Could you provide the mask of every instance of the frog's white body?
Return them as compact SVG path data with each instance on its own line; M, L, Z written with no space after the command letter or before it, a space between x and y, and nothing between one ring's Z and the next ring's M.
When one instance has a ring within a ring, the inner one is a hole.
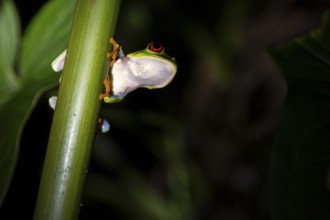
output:
M117 59L112 68L112 96L115 98L122 98L135 89L143 87L152 89L155 88L161 88L165 86L172 80L174 76L176 71L176 67L169 62L165 62L161 59L156 57L148 57L144 58L140 57L133 57L129 55Z
M111 70L111 100L118 100L122 99L129 93L138 88L144 87L151 89L157 88L161 88L165 86L172 81L178 68L173 63L161 57L155 56L134 56L129 54L126 56L121 52L119 58L115 62ZM66 53L65 49L52 63L52 67L55 72L60 72L63 68L65 63Z

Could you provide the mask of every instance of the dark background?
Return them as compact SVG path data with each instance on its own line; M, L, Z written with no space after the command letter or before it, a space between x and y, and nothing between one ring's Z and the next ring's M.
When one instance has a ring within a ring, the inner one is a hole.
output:
M178 65L178 74L169 86L160 90L141 89L131 94L121 103L103 106L101 114L110 121L112 128L108 134L97 134L88 176L80 219L138 219L259 220L269 219L268 172L272 140L285 94L285 84L278 70L266 52L268 46L284 42L313 29L319 25L321 15L328 5L328 1L266 0L203 1L145 0L123 0L117 26L116 37L126 53L142 49L151 41L163 42L168 54L176 58ZM53 112L46 103L50 94L46 93L39 102L24 130L18 163L13 182L0 213L0 219L32 219L37 192ZM20 15L23 35L26 26L45 1L15 1ZM154 193L159 200L155 200L148 193Z

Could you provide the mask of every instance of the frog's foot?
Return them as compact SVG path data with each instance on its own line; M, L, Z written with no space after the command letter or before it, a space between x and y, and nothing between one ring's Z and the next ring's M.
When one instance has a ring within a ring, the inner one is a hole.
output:
M109 97L106 97L103 99L105 103L114 103L119 102L124 99L121 98L108 96Z
M104 97L104 102L107 103L114 103L122 101L123 98L114 97L108 96L109 97Z
M110 62L109 63L109 68L111 68L115 62L117 58L117 54L118 54L120 48L119 44L115 41L113 37L111 37L109 41L112 46L112 50L108 51L107 54L107 58L111 58Z
M54 110L55 110L57 101L57 96L53 96L49 98L48 101L50 107Z
M103 133L107 133L110 129L110 124L107 120L103 118L99 118L98 121L98 131L99 131Z
M105 98L110 96L110 82L109 75L106 75L108 76L104 79L103 83L104 87L104 93L100 94L99 98L100 100L104 100Z

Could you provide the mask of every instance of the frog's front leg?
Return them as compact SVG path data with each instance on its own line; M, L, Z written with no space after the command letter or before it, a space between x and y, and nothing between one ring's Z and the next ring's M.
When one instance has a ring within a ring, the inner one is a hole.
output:
M120 49L120 45L115 41L113 37L111 37L109 41L109 42L112 46L113 47L112 50L108 51L107 54L107 58L110 58L111 56L111 61L109 63L109 67L112 67L115 62L117 58L117 55Z
M102 100L108 99L110 97L111 87L111 78L110 76L112 67L115 62L117 58L117 55L120 49L120 48L119 44L115 41L113 37L111 37L109 41L112 46L112 48L111 50L107 52L107 58L110 59L108 67L108 71L106 75L106 77L103 82L104 88L104 93L100 94L99 98Z

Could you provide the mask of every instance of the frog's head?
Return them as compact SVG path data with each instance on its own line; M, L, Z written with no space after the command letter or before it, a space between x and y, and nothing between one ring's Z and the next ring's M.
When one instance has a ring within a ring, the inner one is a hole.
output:
M159 59L164 62L169 62L176 67L177 64L175 58L172 57L167 54L166 54L164 46L160 43L156 42L150 42L146 48L142 50L129 54L129 56L136 57L148 57L152 59Z
M138 61L140 66L150 67L149 71L155 71L149 76L152 78L154 77L153 85L143 86L150 89L155 88L161 88L169 84L175 75L177 70L177 64L175 58L172 57L165 53L164 46L160 43L156 42L152 42L148 44L147 48L139 51L126 55L131 58L136 58ZM159 82L155 81L159 78ZM145 76L150 75L145 73Z
M147 48L127 55L128 56L121 56L114 64L111 71L112 77L112 93L110 97L107 97L103 100L108 103L115 102L123 98L132 91L138 88L144 87L150 89L161 88L169 84L175 76L177 69L176 60L165 53L164 48L160 43L153 43L148 44Z

